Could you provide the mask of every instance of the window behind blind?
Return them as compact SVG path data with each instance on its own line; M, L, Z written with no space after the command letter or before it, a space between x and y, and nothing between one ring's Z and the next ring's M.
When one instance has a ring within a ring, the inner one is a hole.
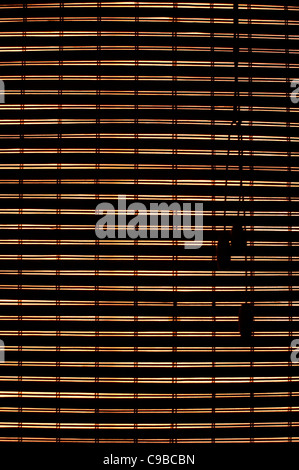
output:
M0 337L6 344L6 361L1 366L0 441L5 442L173 443L280 442L298 441L298 367L290 362L290 341L298 335L298 107L290 101L290 82L298 77L298 6L279 4L156 2L76 2L1 4L1 77L6 83L6 103L1 105ZM186 250L180 240L98 240L95 235L95 206L102 201L116 203L119 194L126 194L128 202L204 202L204 244L199 250ZM245 227L246 253L233 256L225 268L217 265L217 242L225 239L236 222ZM253 306L254 324L252 339L243 342L238 330L239 307L246 302Z

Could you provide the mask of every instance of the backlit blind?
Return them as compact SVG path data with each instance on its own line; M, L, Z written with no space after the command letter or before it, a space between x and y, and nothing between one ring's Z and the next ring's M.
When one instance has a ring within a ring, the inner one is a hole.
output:
M195 443L298 442L299 378L296 363L290 362L291 341L299 335L298 320L298 104L291 102L291 82L298 78L299 7L279 2L274 4L244 3L143 2L59 2L0 4L0 26L1 78L6 84L5 103L1 104L0 275L0 338L5 342L5 362L0 365L0 442L151 443ZM186 250L181 239L98 239L95 235L95 206L104 200L115 205L119 194L126 195L128 202L203 202L203 246L197 250ZM239 308L246 303L253 315L252 335L244 339L238 329ZM246 249L219 256L222 243L240 244L241 237L246 243ZM237 229L237 239L232 241L231 228Z

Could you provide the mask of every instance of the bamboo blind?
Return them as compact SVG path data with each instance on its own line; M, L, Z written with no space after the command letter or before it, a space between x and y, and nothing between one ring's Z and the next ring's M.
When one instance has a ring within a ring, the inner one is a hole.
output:
M0 442L170 443L299 442L299 398L297 365L290 362L290 342L299 335L298 294L298 125L298 106L290 101L291 81L298 78L299 9L297 5L248 3L146 2L58 2L1 4L1 76L6 86L6 100L1 106L0 274L1 282L0 338L5 342L6 361L0 365ZM126 194L128 201L153 202L188 201L204 203L204 244L199 250L186 250L180 240L98 240L95 235L95 206L102 201L115 203L119 194ZM217 268L216 249L218 240L227 235L237 220L244 227L247 244L245 254L234 255L226 268ZM250 341L243 342L238 331L238 307L248 301L254 308L254 330Z

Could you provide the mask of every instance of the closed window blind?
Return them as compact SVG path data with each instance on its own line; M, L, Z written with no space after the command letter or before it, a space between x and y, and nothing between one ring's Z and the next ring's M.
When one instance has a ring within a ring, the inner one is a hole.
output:
M298 442L298 366L290 361L291 341L299 335L298 322L298 104L291 102L291 82L298 78L299 8L296 4L145 2L36 2L0 5L1 78L6 85L5 103L1 103L0 278L0 338L5 342L5 361L1 365L0 442L95 443L261 443ZM126 195L128 202L203 202L203 246L197 250L185 249L182 239L98 239L95 234L95 206L104 201L116 204L119 195ZM251 323L242 320L248 313Z

